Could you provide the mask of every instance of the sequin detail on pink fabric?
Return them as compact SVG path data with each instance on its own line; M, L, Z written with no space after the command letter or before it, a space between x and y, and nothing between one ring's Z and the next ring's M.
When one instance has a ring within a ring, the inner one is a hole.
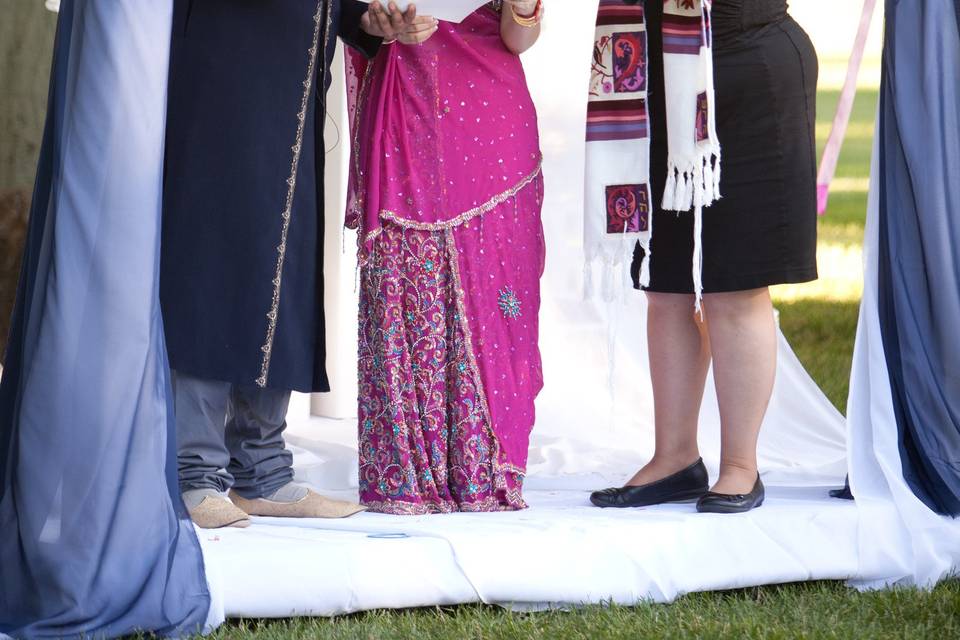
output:
M545 246L540 216L543 189L536 115L519 58L503 47L499 15L484 6L461 24L442 23L439 31L421 46L386 45L369 66L358 56L349 57L348 82L353 148L347 225L359 229L361 282L359 394L360 498L372 511L400 514L523 509L522 489L530 436L535 420L534 400L543 386L537 327Z
M455 227L505 201L539 174L540 154L536 112L519 58L504 46L500 33L500 16L486 5L459 24L443 22L432 37L417 47L393 44L381 48L379 55L368 63L355 53L350 54L348 68L348 95L353 108L352 125L354 143L349 192L347 225L359 229L360 261L364 263L383 221L392 219L432 228Z

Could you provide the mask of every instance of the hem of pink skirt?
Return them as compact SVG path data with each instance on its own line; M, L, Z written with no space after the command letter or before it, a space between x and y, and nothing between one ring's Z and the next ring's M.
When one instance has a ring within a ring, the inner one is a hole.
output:
M511 512L525 509L529 506L522 500L518 503L505 503L494 497L477 502L458 504L454 502L427 502L415 503L403 501L362 501L363 506L367 507L370 512L392 515L429 515L457 513Z

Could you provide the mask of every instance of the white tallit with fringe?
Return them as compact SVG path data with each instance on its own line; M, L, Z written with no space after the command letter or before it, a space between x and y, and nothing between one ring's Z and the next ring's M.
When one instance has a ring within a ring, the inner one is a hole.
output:
M599 5L589 92L586 155L585 230L586 285L589 295L598 276L602 282L602 296L609 300L622 295L634 242L639 241L645 252L640 278L641 285L649 286L651 262L656 260L649 249L653 231L653 195L650 188L650 133L647 104L649 70L647 27L644 4L627 4L621 0L601 0ZM666 112L668 135L668 173L661 201L663 209L687 213L692 209L695 220L694 252L691 257L693 285L698 310L702 294L702 220L704 209L720 197L720 145L716 134L710 0L665 0L662 29Z

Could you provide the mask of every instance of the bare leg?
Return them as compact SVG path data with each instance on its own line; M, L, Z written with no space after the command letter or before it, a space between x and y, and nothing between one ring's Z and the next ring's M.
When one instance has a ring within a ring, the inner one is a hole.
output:
M712 489L718 493L735 494L748 493L754 486L757 476L757 444L759 433L773 390L777 357L777 339L772 303L767 288L747 291L705 295L704 303L709 319L708 327L721 420L721 459L720 476Z
M629 481L627 485L640 486L664 478L693 464L699 457L697 438L698 419L710 358L710 346L707 332L694 313L693 295L656 293L648 292L648 343L655 412L655 453L653 459Z

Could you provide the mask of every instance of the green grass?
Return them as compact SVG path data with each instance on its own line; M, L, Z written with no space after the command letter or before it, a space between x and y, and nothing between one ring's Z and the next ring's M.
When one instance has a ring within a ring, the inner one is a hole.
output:
M777 302L782 329L803 364L838 409L844 412L849 386L849 377L859 306L858 301L829 301L812 298ZM867 192L859 188L848 191L838 190L831 193L828 210L819 223L819 239L821 247L836 245L861 248L865 223ZM878 91L859 91L852 113L850 131L845 141L838 164L837 177L863 181L869 177L873 126ZM839 96L839 91L823 91L818 96L818 145L821 150L828 134Z
M297 619L274 621L245 621L229 623L213 634L215 639L287 640L300 639L465 640L495 638L509 640L613 640L693 638L757 638L788 639L797 638L932 639L943 640L960 637L960 581L949 581L928 592L905 590L859 593L836 582L817 582L688 595L669 605L644 604L633 607L587 607L579 610L542 612L533 614L512 613L499 608L477 605L396 612L378 611L330 619Z
M407 639L466 640L479 638L602 640L649 638L734 638L813 639L858 638L881 639L960 638L960 580L951 580L928 592L907 590L859 593L838 582L816 582L687 595L670 605L643 604L633 607L588 607L572 611L523 614L480 605L401 611L377 611L331 619L295 619L275 621L234 621L216 631L213 638L262 640L323 639ZM841 410L845 408L858 308L857 300L836 302L813 297L778 301L782 327L802 362L833 403ZM860 187L832 194L828 214L819 221L821 246L859 247L862 243L867 193ZM839 162L837 176L853 180L868 178L873 116L878 92L861 92L854 108L851 130ZM820 138L826 137L838 96L837 92L823 92L818 99Z
M860 90L857 94L851 116L848 134L844 142L836 173L837 177L866 177L869 171L872 143L872 134L878 95L878 90ZM818 92L817 109L818 151L822 152L839 100L839 91L832 90Z
M812 300L796 300L777 304L780 314L780 326L801 362L831 401L841 412L845 412L854 341L859 309L859 303Z
M830 195L827 213L821 218L818 227L819 239L822 244L832 243L847 246L862 246L865 217L867 194L858 192L835 192Z
M866 180L869 176L873 131L873 125L878 94L877 90L861 90L857 95L850 121L850 129L843 145L837 167L836 177L842 185L844 179ZM861 244L865 217L867 193L863 190L844 191L836 189L831 192L827 213L821 218L819 228L821 242L838 242L844 244ZM818 94L818 158L820 156L830 128L839 96L839 91L823 91Z

